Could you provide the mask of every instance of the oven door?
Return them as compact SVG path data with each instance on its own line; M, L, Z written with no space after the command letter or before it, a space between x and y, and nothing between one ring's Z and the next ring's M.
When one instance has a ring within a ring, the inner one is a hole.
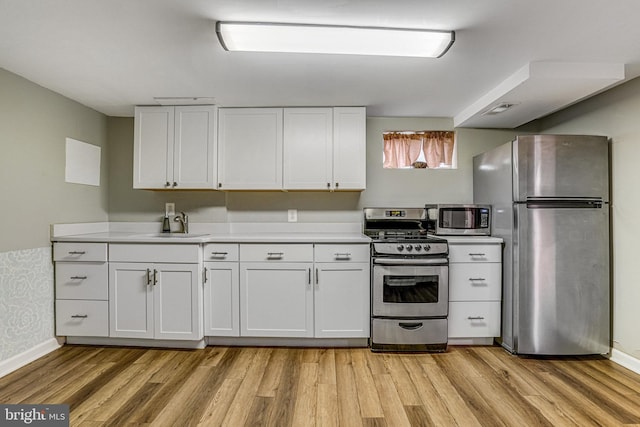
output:
M373 316L386 317L411 317L415 318L426 317L446 317L448 313L448 266L444 265L434 266L388 265L375 264L375 260L372 269L372 306Z

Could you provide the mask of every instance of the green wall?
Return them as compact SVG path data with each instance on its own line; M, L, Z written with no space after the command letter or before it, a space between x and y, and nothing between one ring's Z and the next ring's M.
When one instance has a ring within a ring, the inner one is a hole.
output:
M640 79L635 79L625 84L619 86L581 103L538 121L537 125L543 133L578 134L592 134L608 136L611 140L612 174L611 208L613 267L613 332L614 348L640 360L640 335L637 330L640 323L640 268L639 255L640 228L637 223L640 218L640 169L638 165L640 158Z
M3 208L4 219L0 222L0 252L22 249L49 246L49 225L53 223L68 222L106 221L108 217L107 197L108 193L107 156L107 119L104 115L0 68L0 204ZM65 183L65 144L68 137L102 147L100 187Z

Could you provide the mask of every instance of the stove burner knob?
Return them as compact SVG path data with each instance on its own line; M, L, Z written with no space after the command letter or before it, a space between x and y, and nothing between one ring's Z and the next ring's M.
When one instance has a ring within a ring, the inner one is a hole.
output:
M415 245L415 250L418 251L422 250L422 246L418 244Z
M429 244L425 244L424 246L424 250L427 251L428 251L432 248L431 247Z
M412 251L413 250L413 246L410 244L409 243L406 247L407 252L408 251Z
M397 246L397 250L400 252L401 252L405 249L404 246L405 245L400 244Z

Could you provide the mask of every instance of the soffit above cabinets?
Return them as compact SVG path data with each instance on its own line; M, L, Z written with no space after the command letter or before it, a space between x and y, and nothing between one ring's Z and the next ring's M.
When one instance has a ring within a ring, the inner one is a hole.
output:
M559 62L530 62L462 111L454 117L454 127L490 128L514 128L559 110L623 81L625 74L624 64ZM501 112L492 112L492 110L504 110Z

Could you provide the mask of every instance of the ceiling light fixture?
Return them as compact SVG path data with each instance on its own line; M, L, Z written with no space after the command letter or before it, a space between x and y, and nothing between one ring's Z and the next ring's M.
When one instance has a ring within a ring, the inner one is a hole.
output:
M225 22L221 21L216 23L216 30L220 43L225 50L232 51L278 52L365 55L422 57L442 57L455 41L455 33L451 31L425 30L417 29L344 26L296 24L237 22Z

